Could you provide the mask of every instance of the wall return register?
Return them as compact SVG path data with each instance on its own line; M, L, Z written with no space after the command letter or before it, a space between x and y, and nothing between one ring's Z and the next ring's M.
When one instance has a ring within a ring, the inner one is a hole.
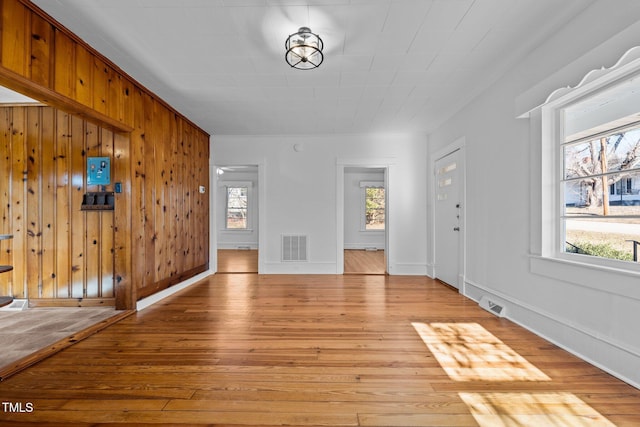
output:
M317 68L323 62L323 42L321 38L307 27L300 27L297 33L292 34L286 39L285 46L286 50L285 59L290 66L297 69L306 70Z

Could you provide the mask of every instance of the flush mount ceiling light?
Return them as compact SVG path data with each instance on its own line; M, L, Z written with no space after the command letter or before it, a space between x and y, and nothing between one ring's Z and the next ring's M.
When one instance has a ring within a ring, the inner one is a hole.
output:
M290 66L297 69L305 70L317 68L323 62L323 40L316 34L312 33L308 27L300 27L297 33L291 34L287 39L285 43L286 52L285 59Z

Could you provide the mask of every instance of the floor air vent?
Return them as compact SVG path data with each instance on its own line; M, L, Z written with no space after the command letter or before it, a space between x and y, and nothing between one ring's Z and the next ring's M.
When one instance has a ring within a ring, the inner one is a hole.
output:
M282 235L282 252L281 250L282 261L307 261L307 248L308 240L306 235Z
M479 303L480 307L500 317L505 317L506 309L505 305L501 302L496 301L486 296L482 296Z

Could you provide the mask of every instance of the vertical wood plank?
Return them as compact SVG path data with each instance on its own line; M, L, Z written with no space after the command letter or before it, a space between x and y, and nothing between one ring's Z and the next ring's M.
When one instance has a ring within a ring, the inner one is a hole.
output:
M98 213L100 220L99 241L100 262L99 267L99 278L100 286L97 297L114 297L114 284L113 286L114 274L114 212L108 211ZM100 155L108 157L112 159L112 173L116 162L114 156L114 137L113 132L107 129L101 129L101 134ZM109 189L113 187L110 184Z
M110 117L115 118L121 122L125 121L124 112L124 104L125 96L122 87L122 76L110 67L108 67L108 91L106 99L107 101L107 113Z
M155 247L155 281L159 281L167 277L167 251L169 238L165 230L167 230L169 225L166 219L167 207L168 202L167 197L168 185L167 156L167 149L170 145L168 131L168 118L165 110L158 102L154 102L154 113L157 123L158 132L157 139L158 144L155 148L156 158L155 176L156 194L155 209L156 213L155 236L156 236Z
M139 88L136 88L134 84L127 78L122 78L120 83L121 91L120 98L122 98L121 105L123 117L123 123L124 123L134 128L133 133L137 132L140 128L135 125L140 126L140 122L136 122L134 116L136 112L141 112L142 106L136 95L141 93Z
M145 101L142 91L138 88L134 88L130 94L133 107L131 113L134 130L130 133L131 153L131 165L132 169L131 178L131 232L132 236L131 253L135 253L136 261L131 266L131 280L135 289L144 288L147 279L146 274L146 253L147 241L145 233L145 225L147 216L145 187L146 177L145 173L146 169L145 144L146 136L144 130L145 122Z
M75 42L62 32L58 30L55 31L54 68L54 89L55 91L72 99L76 97L75 91L76 85L76 58L75 60L76 49Z
M77 101L86 106L91 107L93 106L92 73L94 68L93 55L84 48L83 46L76 44L75 55L75 97Z
M184 226L185 222L184 217L184 199L183 188L185 164L184 143L184 119L178 118L176 124L176 133L175 162L173 166L174 170L174 194L172 203L174 212L174 217L172 221L175 223L175 256L175 269L176 273L184 272L184 261L185 245Z
M93 109L103 114L107 114L107 104L109 71L105 63L97 57L93 57L92 85L91 86L93 94L92 96L93 100Z
M56 270L57 286L56 290L57 298L68 298L72 295L71 282L72 259L71 254L71 188L71 150L70 119L67 113L56 110L56 148L55 157L56 168L55 172L56 178L56 200L55 204L56 212Z
M54 123L55 117L55 111L49 107L36 107L41 111L40 118L41 122L40 134L41 165L40 170L41 192L40 203L42 207L41 216L41 228L42 232L41 245L41 298L55 298L57 293L56 256L58 250L57 245L56 210L56 166L55 127Z
M2 16L0 28L2 32L2 41L0 56L3 66L17 73L22 76L27 76L27 60L30 54L28 39L28 34L30 18L30 13L20 2L3 0L2 5Z
M11 132L12 108L0 107L0 125L2 128L0 134L0 234L12 234L11 207L12 167ZM12 265L12 240L0 241L0 265ZM12 290L13 276L12 272L0 274L0 295L12 295Z
M202 151L202 157L200 158L206 161L200 161L199 165L201 172L199 185L204 185L207 189L204 194L199 194L201 211L202 218L200 222L201 226L201 232L202 240L201 244L202 248L201 255L202 256L200 265L204 264L209 265L210 253L210 233L209 224L210 212L209 191L211 191L209 183L210 183L210 170L209 166L210 148L209 137L205 134L201 132L198 132Z
M41 219L42 215L41 192L41 161L42 157L40 147L41 131L40 133L41 108L27 108L27 129L26 137L27 159L27 193L26 197L27 203L27 257L26 261L27 281L27 292L30 298L42 298L42 279L41 275L42 247L41 241L42 237Z
M154 106L155 102L151 96L144 94L144 154L145 158L144 167L144 187L143 191L144 199L144 225L145 247L145 265L144 280L142 286L146 287L155 283L155 248L157 237L157 233L155 213L156 198L155 147L156 145L154 139L157 135L153 128L154 118Z
M85 188L86 164L84 139L85 133L85 122L75 116L71 116L71 168L72 172L71 193L71 266L71 286L72 290L71 297L76 298L84 298L85 268L85 246L86 230L85 215L80 209Z
M191 160L196 153L192 151L194 137L191 126L187 125L185 128L185 139L183 163L184 174L183 179L182 192L184 201L183 216L185 223L184 246L185 246L184 261L185 269L188 270L192 268L194 263L193 238L194 227L191 216L192 210L192 199L191 194L188 190L191 184L192 178L192 167Z
M116 309L134 309L137 300L135 287L132 281L132 246L134 239L134 225L132 207L131 169L131 152L133 148L133 142L128 135L114 132L114 165L113 170L114 182L122 182L122 193L116 194L114 217L114 294L116 298ZM136 253L136 260L139 258Z
M30 74L31 80L40 84L45 87L50 88L52 85L52 64L53 56L51 53L52 48L53 30L51 25L38 15L32 14L31 21L31 34L30 41L31 45L30 68Z
M26 112L24 108L14 108L12 112L11 129L12 168L11 173L11 218L13 239L12 243L13 287L12 295L16 298L27 298L27 277L26 273L27 243L27 202L26 198L27 178L27 160L25 131L26 133Z
M99 267L101 263L100 255L101 255L100 247L101 213L99 212L86 211L82 213L85 218L86 229L85 230L85 282L84 297L89 297L94 298L99 296L100 282L100 278ZM86 157L96 157L101 155L100 150L100 135L98 127L90 122L86 122L85 127L85 149ZM85 191L98 191L101 189L96 185L85 185ZM83 177L86 181L86 165L85 168L85 173Z

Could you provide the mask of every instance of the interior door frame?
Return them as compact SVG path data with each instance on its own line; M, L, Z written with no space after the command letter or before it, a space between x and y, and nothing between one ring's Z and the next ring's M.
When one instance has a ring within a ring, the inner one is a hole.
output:
M258 192L257 208L258 212L258 275L264 271L264 255L260 247L265 240L266 232L265 207L266 203L265 188L265 161L243 163L223 162L218 164L210 162L210 213L210 269L211 273L217 273L218 269L217 248L218 250L218 236L217 221L218 217L217 208L218 181L217 169L221 167L242 166L257 166Z
M427 263L429 267L428 275L433 279L437 275L435 262L437 250L435 235L437 225L435 211L436 210L437 196L436 162L449 155L457 151L459 152L460 204L460 233L458 233L459 258L458 263L457 286L460 293L465 294L466 250L466 206L467 202L466 191L466 141L465 137L460 137L450 144L429 154L429 166L430 170L428 175L432 182L428 186L430 194L428 200L432 201L429 211L428 228L431 236L430 249L430 258Z
M391 261L391 255L393 251L390 237L392 236L391 231L391 193L390 186L393 166L395 162L391 159L337 159L336 166L336 239L337 246L336 253L336 274L340 275L344 274L344 191L345 169L350 167L380 169L384 169L385 203L385 261L387 274L392 274L395 269Z

